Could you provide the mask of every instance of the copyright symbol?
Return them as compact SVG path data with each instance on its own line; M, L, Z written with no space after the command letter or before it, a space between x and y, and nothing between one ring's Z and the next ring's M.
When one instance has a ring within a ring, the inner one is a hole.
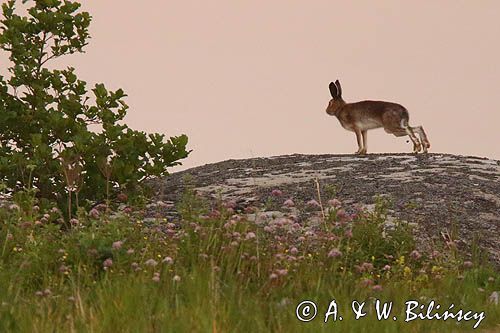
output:
M304 322L308 322L312 320L316 317L317 313L317 307L315 303L311 301L305 300L298 304L296 308L296 316L300 321Z

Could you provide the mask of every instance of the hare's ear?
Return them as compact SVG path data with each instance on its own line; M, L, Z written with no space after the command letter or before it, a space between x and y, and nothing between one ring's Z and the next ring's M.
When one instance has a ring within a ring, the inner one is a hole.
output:
M337 88L338 93L338 97L340 97L341 99L342 95L342 91L341 86L339 80L337 80L336 79L335 84Z
M336 85L332 82L330 82L329 87L330 92L332 97L335 98L338 96L338 91Z

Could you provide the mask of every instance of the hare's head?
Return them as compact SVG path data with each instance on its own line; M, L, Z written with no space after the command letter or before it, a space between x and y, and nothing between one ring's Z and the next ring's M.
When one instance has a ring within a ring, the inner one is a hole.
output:
M332 98L329 103L326 110L327 114L332 115L332 116L336 114L337 110L338 110L347 103L342 99L342 91L341 86L339 80L336 80L334 84L334 82L329 83L329 88Z

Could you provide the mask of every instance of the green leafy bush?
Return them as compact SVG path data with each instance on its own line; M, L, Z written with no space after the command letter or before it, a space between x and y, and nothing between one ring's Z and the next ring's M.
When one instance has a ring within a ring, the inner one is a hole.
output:
M124 101L126 95L122 89L110 91L102 84L96 84L90 94L86 82L78 79L74 68L52 69L46 66L53 60L64 56L83 51L88 42L91 17L87 12L79 11L80 4L72 1L46 0L35 0L25 16L17 14L16 1L8 1L2 5L3 17L0 23L0 48L9 53L10 64L8 77L0 75L0 182L4 182L11 191L28 188L37 190L37 197L57 201L61 207L70 207L106 199L119 191L133 191L146 178L167 175L167 167L179 164L179 160L190 154L186 149L188 138L183 135L165 140L165 136L160 134L150 134L130 129L127 125L120 123L125 117L128 107Z

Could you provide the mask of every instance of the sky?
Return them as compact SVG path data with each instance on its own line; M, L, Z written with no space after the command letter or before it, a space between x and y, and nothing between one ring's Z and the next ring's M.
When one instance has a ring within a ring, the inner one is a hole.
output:
M347 103L368 99L392 101L403 105L410 111L410 125L423 125L431 143L431 152L479 156L500 159L500 105L499 101L500 73L500 19L500 2L493 0L469 1L463 0L419 1L346 1L246 0L180 1L85 0L82 7L93 16L90 32L92 37L85 54L69 56L57 65L75 67L79 76L91 84L102 82L112 89L124 88L130 109L125 121L132 128L171 135L188 134L191 155L172 171L224 160L290 154L348 154L357 150L355 135L343 129L336 118L327 115L325 110L330 98L328 83L339 78ZM411 152L413 144L377 129L368 132L368 153ZM0 55L0 64L6 60L5 55Z

